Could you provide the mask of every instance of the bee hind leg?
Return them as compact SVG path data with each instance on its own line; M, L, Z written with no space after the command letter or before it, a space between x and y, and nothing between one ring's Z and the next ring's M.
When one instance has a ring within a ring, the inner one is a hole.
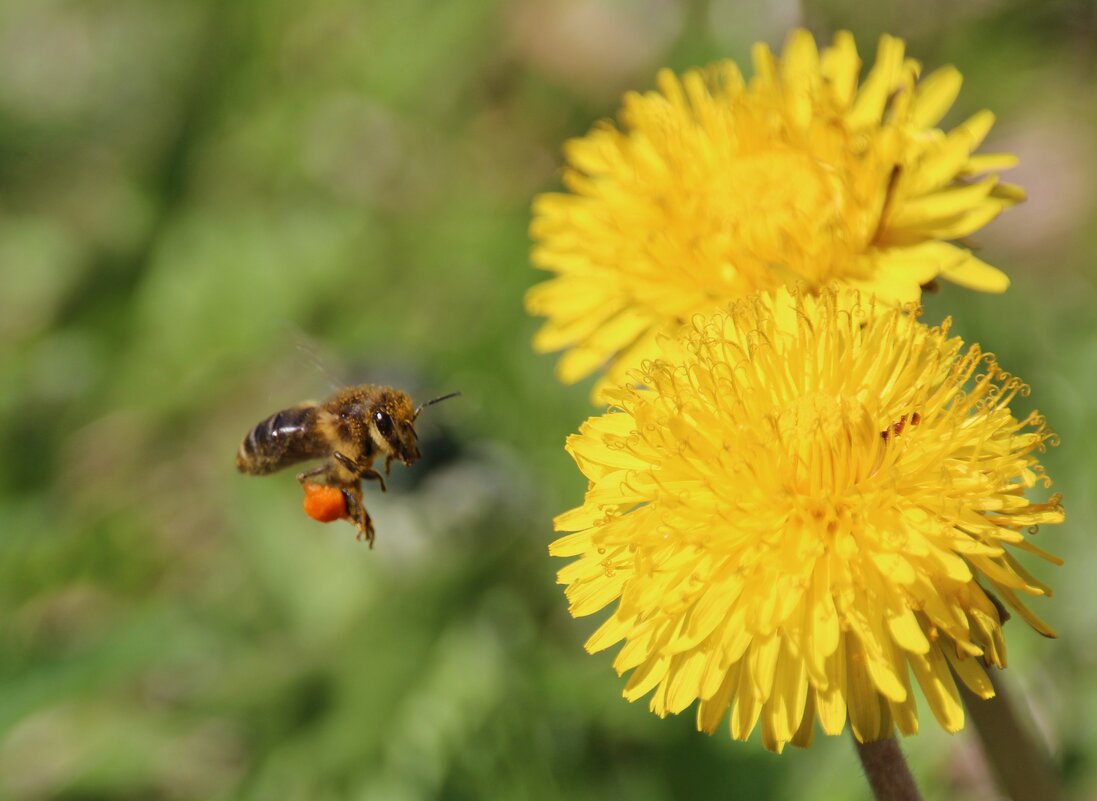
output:
M329 478L329 467L326 465L323 465L298 473L296 477L299 482L303 484L310 478L323 475L325 479Z
M347 519L354 523L358 529L357 540L365 539L372 550L375 539L375 530L371 519L362 501L362 494L360 486L342 488L347 502Z

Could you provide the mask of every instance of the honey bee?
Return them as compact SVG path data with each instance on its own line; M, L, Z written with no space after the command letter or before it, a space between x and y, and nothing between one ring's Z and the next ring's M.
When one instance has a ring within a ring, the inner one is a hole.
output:
M327 511L325 516L310 515L323 520L346 518L357 526L359 539L365 538L372 548L375 538L374 526L362 500L362 480L378 480L384 493L386 487L383 475L372 466L379 456L385 456L385 476L394 460L410 465L420 458L415 427L416 418L425 407L461 394L456 392L432 399L415 407L407 394L391 387L376 385L360 385L343 389L323 403L305 402L276 413L257 424L243 439L236 456L236 466L239 472L251 475L266 475L306 460L325 459L323 464L298 474L297 478L306 491L306 511L318 484L341 490L344 501L338 512Z

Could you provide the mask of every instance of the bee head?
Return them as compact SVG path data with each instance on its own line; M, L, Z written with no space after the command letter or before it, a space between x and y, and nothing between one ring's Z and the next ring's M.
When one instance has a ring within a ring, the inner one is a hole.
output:
M399 390L391 389L384 391L379 400L370 411L369 427L371 435L381 452L408 465L420 458L414 426L416 411L409 397Z
M420 458L417 442L417 436L414 425L419 414L425 407L461 394L457 392L438 397L414 407L409 397L403 392L391 388L385 390L371 410L369 424L370 432L380 451L409 465Z

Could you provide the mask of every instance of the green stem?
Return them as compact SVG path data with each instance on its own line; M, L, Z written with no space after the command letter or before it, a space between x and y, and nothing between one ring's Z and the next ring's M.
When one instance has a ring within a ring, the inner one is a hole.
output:
M866 743L859 742L854 738L857 751L876 801L923 801L897 741L893 735L887 739Z
M1031 725L1023 725L1014 706L1009 702L1008 693L1001 679L991 671L990 676L997 694L986 701L972 693L958 681L969 717L982 743L984 753L1001 791L1013 801L1057 801L1061 795L1049 755L1038 740L1032 736Z

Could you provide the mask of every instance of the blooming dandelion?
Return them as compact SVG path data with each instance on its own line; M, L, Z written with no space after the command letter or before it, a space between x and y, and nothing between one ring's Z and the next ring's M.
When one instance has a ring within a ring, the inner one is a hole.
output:
M748 83L733 62L725 61L679 77L666 69L658 75L658 91L627 94L619 115L619 127L608 121L566 145L565 193L542 194L534 203L532 263L556 275L527 293L527 310L547 319L533 341L539 352L566 350L558 365L559 379L572 384L609 363L606 384L623 383L626 372L656 352L656 338L692 317L754 292L799 283L814 288L837 281L900 304L919 300L921 286L938 277L979 291L1002 292L1009 285L1006 276L954 241L967 237L1024 196L1018 188L1000 182L997 172L1016 163L1012 154L973 155L993 125L993 114L983 110L947 133L935 127L958 95L962 76L949 66L920 79L921 64L905 57L903 41L886 35L880 41L875 65L859 85L860 62L851 34L841 32L821 54L808 31L792 33L779 61L763 43L753 49L754 76Z
M638 385L607 389L612 411L590 418L566 448L590 482L583 505L556 518L556 530L570 533L550 545L553 556L578 558L558 572L576 618L617 605L585 645L593 653L624 641L613 664L619 673L631 672L623 693L630 701L651 694L650 707L660 717L696 705L697 726L711 734L730 710L730 736L745 740L759 723L766 748L810 744L816 719L824 733L837 736L849 722L856 739L867 742L919 729L913 686L919 685L935 718L949 733L963 728L964 716L954 676L983 699L994 694L986 669L1007 664L1003 627L1009 608L1042 635L1055 636L1021 598L1052 594L1015 557L1022 552L1060 563L1030 542L1036 526L1064 520L1058 495L1038 504L1024 495L1038 484L1050 485L1036 457L1054 436L1037 413L1017 420L1008 405L1028 388L1000 368L992 355L949 334L949 322L929 328L910 313L848 290L811 293L781 289L742 300L708 317L698 316L681 338L660 341L660 355L635 374Z

